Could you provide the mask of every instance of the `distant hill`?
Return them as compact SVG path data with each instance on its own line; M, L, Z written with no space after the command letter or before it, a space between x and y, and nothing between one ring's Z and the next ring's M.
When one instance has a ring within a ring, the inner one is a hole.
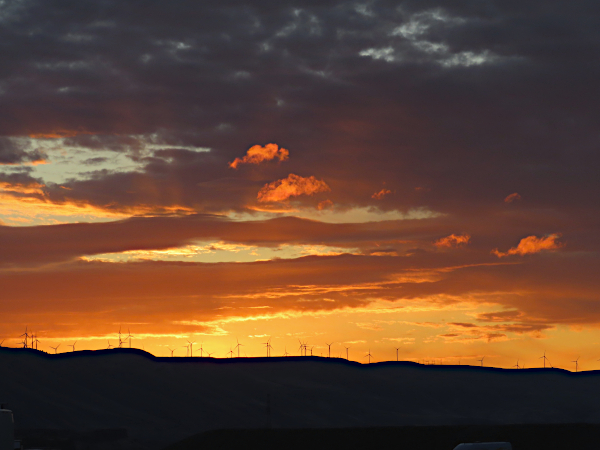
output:
M0 348L0 398L14 413L17 428L67 430L82 432L104 429L126 429L130 448L158 449L204 431L226 428L309 428L384 427L408 425L437 425L535 423L600 423L600 372L572 373L557 369L510 370L464 366L423 366L412 363L393 362L363 365L341 359L312 357L216 359L208 358L157 358L140 350L130 349L73 352L51 355L33 350Z

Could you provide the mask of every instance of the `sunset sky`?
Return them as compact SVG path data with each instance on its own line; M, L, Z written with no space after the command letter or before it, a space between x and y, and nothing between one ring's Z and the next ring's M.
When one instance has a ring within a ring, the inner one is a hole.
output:
M600 369L600 64L600 4L593 2L483 0L447 1L243 1L0 0L0 337L6 346L18 346L26 326L37 334L42 350L95 349L116 345L119 328L132 331L132 345L162 356L185 356L187 340L221 358L240 340L240 356L266 356L265 341L271 337L272 355L299 355L299 339L319 355L346 356L358 362L396 360L429 361L494 366L541 366L544 350L552 365L573 370L577 356L580 370Z

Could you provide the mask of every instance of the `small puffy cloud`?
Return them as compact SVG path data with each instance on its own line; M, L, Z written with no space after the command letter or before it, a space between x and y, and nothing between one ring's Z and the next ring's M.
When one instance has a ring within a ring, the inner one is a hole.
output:
M260 202L279 202L284 201L294 196L305 195L312 195L321 192L326 192L331 190L327 184L322 180L317 180L314 176L306 177L302 177L291 173L287 178L266 184L259 192L257 197Z
M245 156L241 158L237 158L228 165L233 169L237 169L238 165L243 164L258 164L262 162L277 159L280 161L288 160L289 156L289 151L283 148L279 148L277 144L269 143L263 147L259 145L255 145L249 148Z
M510 249L506 252L501 252L495 249L491 252L499 257L502 257L512 255L523 255L535 253L545 250L555 250L565 245L558 242L557 241L562 235L557 233L542 237L530 236L522 239L517 246Z
M457 247L469 243L470 239L470 235L467 234L463 235L458 235L452 234L442 238L438 240L434 243L437 247Z
M329 209L333 207L333 203L331 200L327 199L318 203L317 208L318 210L322 210Z
M505 203L512 203L512 202L520 200L522 198L521 195L515 192L507 196L504 200Z
M375 193L370 197L372 198L380 200L384 198L387 195L391 194L391 190L386 189L382 189L381 191Z

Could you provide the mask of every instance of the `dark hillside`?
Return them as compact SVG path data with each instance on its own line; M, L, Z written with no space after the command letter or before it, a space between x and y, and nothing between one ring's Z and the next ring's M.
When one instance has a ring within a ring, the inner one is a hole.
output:
M216 359L208 358L157 358L140 350L130 349L73 352L51 355L33 350L0 348L0 399L13 410L17 429L58 430L71 433L88 433L96 430L125 429L129 448L158 449L198 433L220 429L290 429L420 426L477 424L481 425L543 423L600 423L600 374L596 372L572 373L555 369L510 370L464 366L422 366L412 363L383 363L364 365L343 360L313 357Z

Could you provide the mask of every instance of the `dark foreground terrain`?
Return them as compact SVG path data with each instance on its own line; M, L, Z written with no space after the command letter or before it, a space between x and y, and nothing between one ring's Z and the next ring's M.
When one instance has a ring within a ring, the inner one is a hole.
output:
M0 398L14 414L16 428L24 432L37 431L27 436L38 447L84 450L159 450L198 433L209 433L198 439L209 439L213 432L224 442L242 432L213 431L227 429L256 430L258 440L283 439L287 449L302 437L278 438L289 433L307 433L309 441L300 446L308 450L327 441L325 437L310 438L314 433L335 436L331 442L348 439L348 445L334 444L336 448L350 447L362 439L365 446L372 439L422 442L417 448L423 448L432 439L444 439L435 448L452 448L457 440L514 439L510 436L486 437L455 435L450 430L493 430L505 424L600 424L600 372L573 373L557 369L530 369L524 370L461 366L424 366L408 362L361 364L336 358L292 357L215 359L211 358L158 358L136 349L81 351L52 355L30 349L0 349ZM519 439L547 440L553 445L566 440L586 439L585 425L552 425L543 432L523 430L514 442L520 449ZM409 433L406 438L377 438L381 433ZM552 435L562 429L566 430L559 437ZM366 428L384 430L367 433ZM49 435L54 442L43 444ZM448 426L452 428L411 428ZM467 428L475 423L480 428ZM570 444L562 448L578 448Z
M351 450L377 449L412 450L451 450L461 442L509 441L514 450L580 450L600 448L600 424L530 424L526 425L444 426L430 427L421 426L365 428L274 430L276 429L214 430L198 434L166 448L165 450L237 450L247 448L256 448L262 450L330 450L336 449Z

